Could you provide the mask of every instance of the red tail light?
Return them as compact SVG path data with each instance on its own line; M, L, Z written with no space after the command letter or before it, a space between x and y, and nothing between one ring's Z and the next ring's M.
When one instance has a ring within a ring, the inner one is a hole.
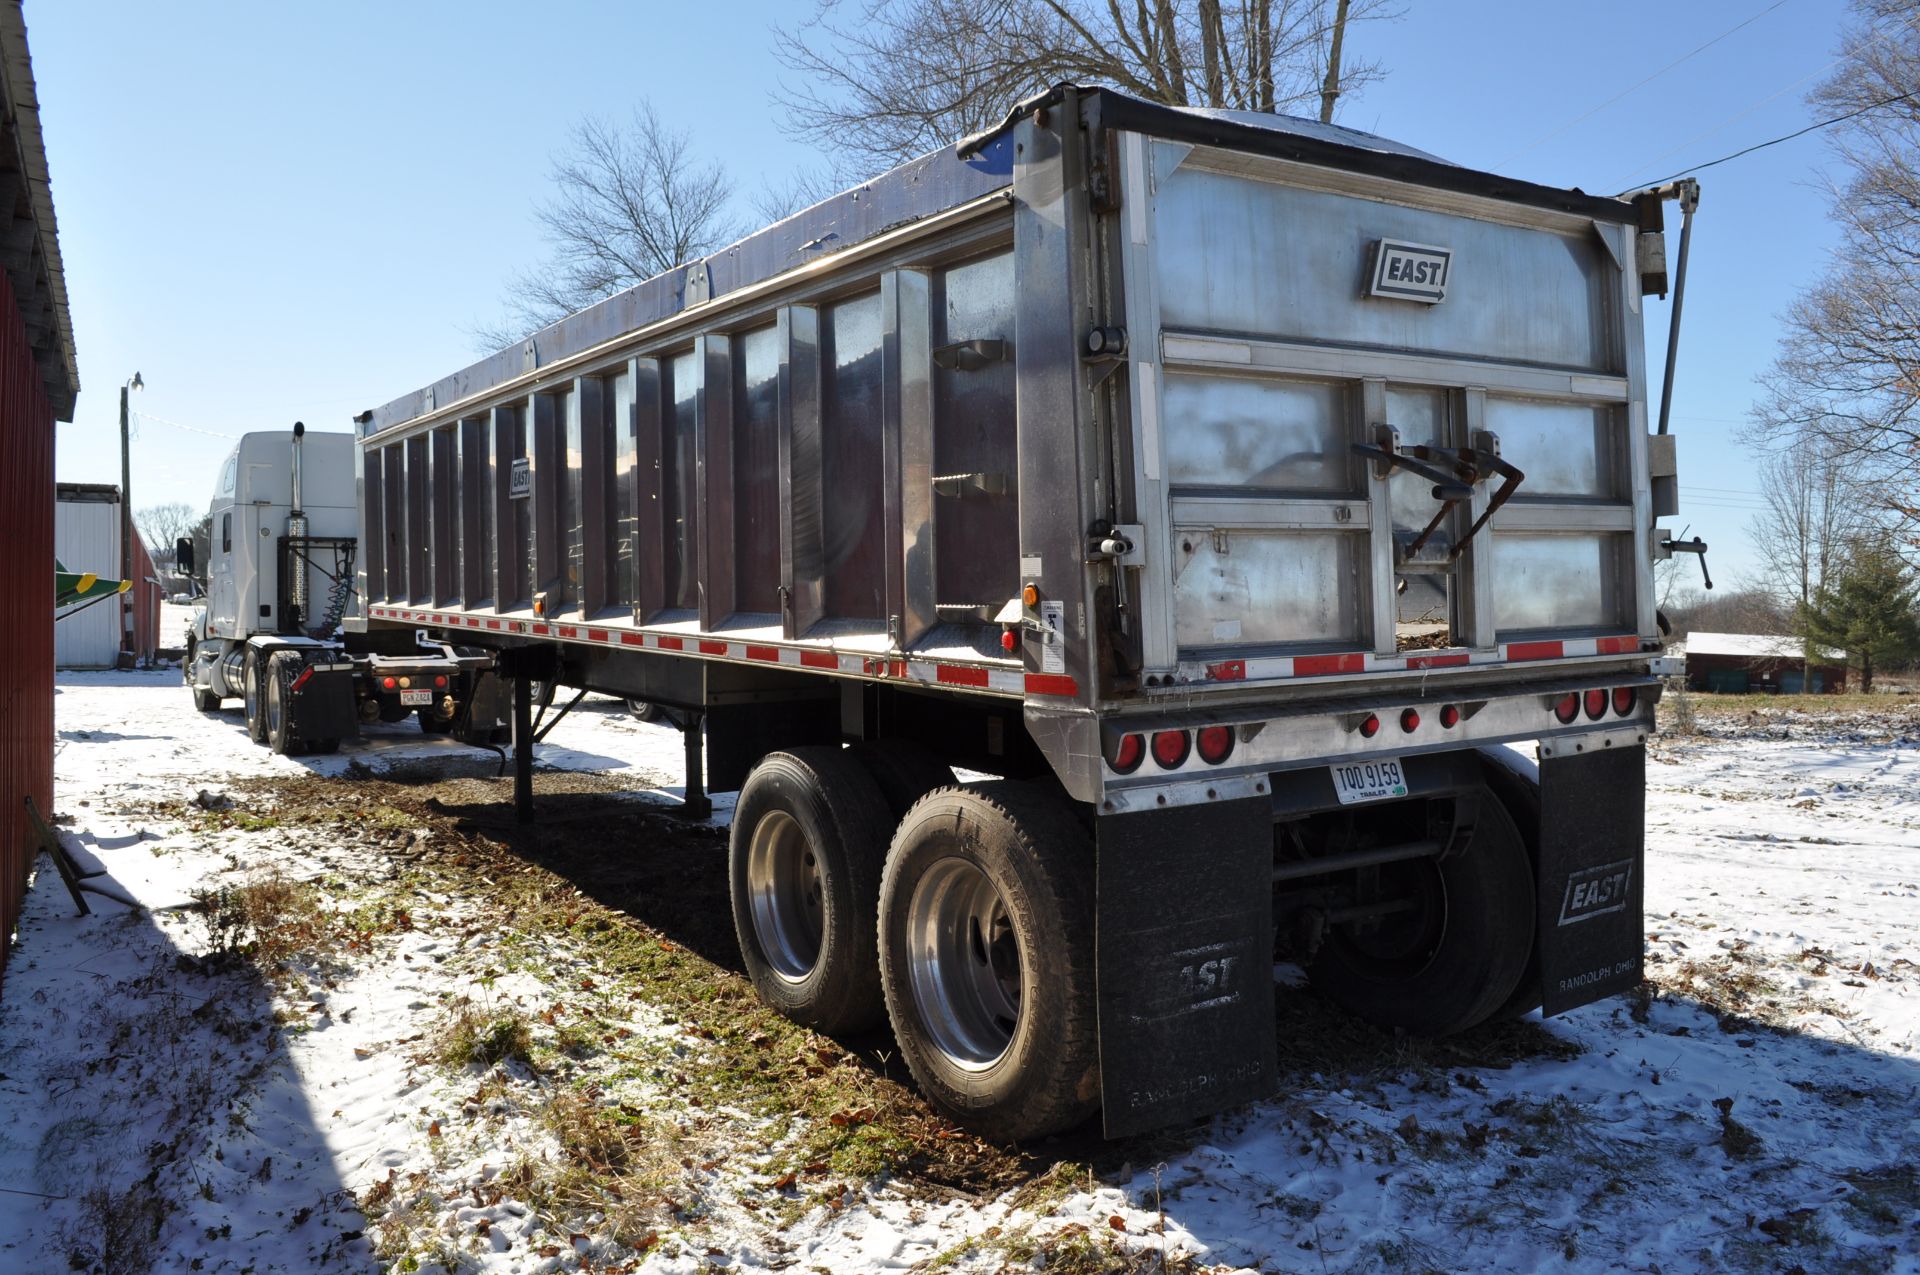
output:
M1446 705L1441 710L1439 716L1440 723L1444 729L1451 729L1457 725L1460 719L1460 711L1455 705Z
M1117 773L1126 774L1138 769L1145 757L1146 749L1144 737L1137 733L1129 733L1121 737L1109 762L1110 767Z
M445 689L448 685L448 678L444 675L436 675L435 680L435 687Z
M396 689L397 683L395 677L391 676L385 676L382 680L382 685L384 689L391 690Z
M1401 713L1400 722L1403 732L1411 733L1419 727L1421 719L1417 711L1409 707Z
M1377 735L1381 726L1378 716L1370 713L1360 724L1358 729L1364 738L1370 739Z
M297 676L291 685L290 690L296 692L300 691L311 678L314 672L314 667L309 665Z
M1183 730L1158 731L1152 736L1151 749L1156 763L1164 769L1175 769L1184 763L1190 751L1191 743L1189 734Z
M1234 734L1230 728L1223 726L1210 726L1201 729L1197 735L1197 748L1203 760L1210 764L1218 765L1227 760L1234 748Z
M1570 724L1577 719L1580 709L1580 696L1576 693L1570 692L1559 698L1554 707L1554 716L1563 724Z
M1586 715L1590 720L1598 720L1603 716L1608 706L1608 692L1604 689L1592 689L1585 692L1584 701L1584 707Z
M1617 687L1612 692L1612 703L1615 714L1625 716L1632 712L1637 702L1637 689L1632 687Z

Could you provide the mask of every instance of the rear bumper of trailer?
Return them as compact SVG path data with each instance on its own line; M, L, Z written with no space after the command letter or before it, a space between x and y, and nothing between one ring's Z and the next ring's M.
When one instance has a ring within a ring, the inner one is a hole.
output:
M1206 1115L1271 1095L1279 1085L1275 979L1275 880L1309 877L1300 864L1275 865L1276 827L1341 807L1323 769L1273 773L1269 793L1182 807L1102 812L1096 820L1096 955L1103 1116L1107 1136L1122 1136ZM1629 989L1642 979L1641 908L1644 849L1644 746L1635 744L1545 757L1534 780L1472 749L1417 756L1406 765L1407 803L1429 803L1468 796L1503 803L1526 843L1533 881L1532 915L1510 918L1532 937L1524 973L1508 1004L1515 1011L1537 1004L1553 1015Z

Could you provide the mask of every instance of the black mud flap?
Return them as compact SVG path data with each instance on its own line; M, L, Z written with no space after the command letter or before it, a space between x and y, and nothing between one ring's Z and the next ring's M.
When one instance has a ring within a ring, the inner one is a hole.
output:
M358 718L355 710L354 675L348 668L337 671L317 665L309 665L310 672L303 686L290 697L287 706L291 731L298 739L310 742L325 739L353 738L358 732Z
M513 693L512 683L505 677L489 669L479 669L472 674L465 711L456 721L458 736L462 742L472 745L488 745L495 730L510 729L512 721Z
M1104 1128L1107 1137L1118 1137L1210 1114L1272 1093L1277 1070L1272 969L1272 804L1263 797L1103 817L1097 820L1096 972Z
M1631 989L1642 980L1645 798L1645 749L1638 745L1542 759L1540 766L1540 819L1537 926L1544 1014L1552 1015Z

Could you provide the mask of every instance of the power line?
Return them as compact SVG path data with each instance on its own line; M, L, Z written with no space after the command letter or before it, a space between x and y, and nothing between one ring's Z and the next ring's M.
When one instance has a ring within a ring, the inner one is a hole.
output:
M1696 142L1716 134L1728 125L1743 118L1812 79L1825 74L1855 55L1856 50L1850 50L1826 65L1800 78L1648 161L1635 171L1642 171L1682 151ZM1897 96L1884 103L1872 104L1848 115L1811 125L1796 132L1764 142L1735 153L1651 182L1635 183L1636 186L1656 186L1688 173L1716 165L1766 147L1783 142L1901 99ZM1867 43L1885 43L1892 31L1869 26L1865 32ZM1916 20L1910 16L1906 21L1911 24ZM1621 191L1623 196L1631 191Z
M1850 120L1873 110L1920 97L1920 90L1897 95L1877 101L1843 114L1807 126L1793 132L1758 143L1705 163L1691 166L1645 184L1651 186L1657 186L1680 177L1722 164L1760 150L1792 140L1811 132Z
M221 439L236 440L238 436L211 430L178 422L133 409L129 414L143 422L152 422L188 432Z
M1842 56L1723 119L1714 125L1659 154L1633 171L1643 171L1655 164L1661 163L1695 143L1715 135L1729 125L1753 113L1811 80L1825 74L1845 60ZM1635 182L1634 186L1648 186L1660 184L1656 182Z
M1489 167L1497 171L1555 137L1581 123L1716 44L1782 6L1788 0L1777 0L1771 5L1642 79L1605 101L1555 128L1524 147Z

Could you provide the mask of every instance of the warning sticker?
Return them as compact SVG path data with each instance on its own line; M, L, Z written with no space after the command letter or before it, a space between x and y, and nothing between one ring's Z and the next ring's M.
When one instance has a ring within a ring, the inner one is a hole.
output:
M1065 672L1064 633L1064 602L1059 600L1045 600L1040 603L1040 616L1042 629L1040 661L1042 673L1057 674Z

